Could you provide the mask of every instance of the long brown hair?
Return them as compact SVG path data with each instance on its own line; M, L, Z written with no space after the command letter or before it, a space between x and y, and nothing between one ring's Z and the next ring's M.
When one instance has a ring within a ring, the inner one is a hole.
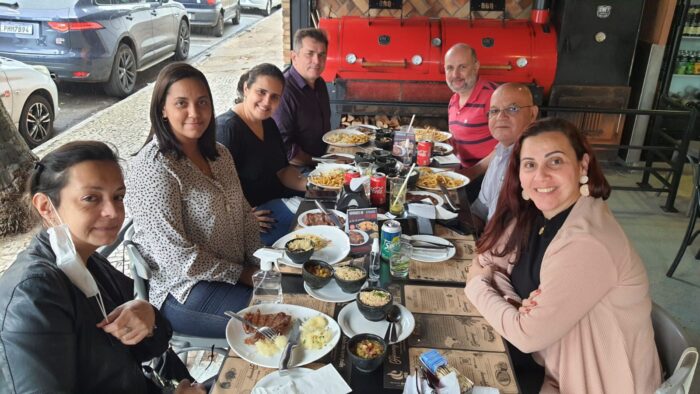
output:
M555 132L563 134L567 139L574 151L579 162L583 159L584 153L589 155L588 174L590 196L606 200L610 194L611 190L593 151L590 145L578 128L566 120L554 118L545 118L531 124L523 133L516 142L513 149L499 196L495 213L491 220L487 224L484 233L477 243L477 249L479 253L488 251L496 256L502 257L515 251L523 250L529 238L531 230L539 211L532 201L522 199L522 189L519 178L521 148L524 141L528 138L547 132ZM502 250L494 250L495 246L513 220L517 221L514 229Z

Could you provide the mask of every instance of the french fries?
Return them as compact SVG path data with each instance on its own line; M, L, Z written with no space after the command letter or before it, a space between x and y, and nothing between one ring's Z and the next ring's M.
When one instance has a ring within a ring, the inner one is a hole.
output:
M438 189L440 180L444 183L445 187L449 189L461 187L464 183L463 179L455 178L449 176L444 173L435 173L431 170L427 168L422 168L418 171L420 171L419 177L417 182L417 186L427 188Z

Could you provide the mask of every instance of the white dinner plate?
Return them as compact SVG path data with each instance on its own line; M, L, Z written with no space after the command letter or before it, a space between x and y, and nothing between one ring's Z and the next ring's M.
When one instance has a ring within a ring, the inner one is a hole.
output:
M452 136L452 134L448 132L444 131L442 131L434 130L435 134L434 138L430 139L434 142L443 142L449 140ZM427 139L422 138L421 131L426 129L420 128L414 128L413 130L416 135L416 141L427 140Z
M353 246L358 246L363 245L368 242L369 238L369 236L367 232L360 230L351 230L350 232L357 234L359 234L362 238L361 242L353 243L351 239L350 241L350 245Z
M257 310L264 314L283 312L292 316L292 318L300 319L300 324L313 317L321 315L328 321L328 327L332 334L332 340L322 348L317 350L309 350L299 346L293 350L292 364L289 366L302 366L308 364L317 360L329 353L335 346L340 338L340 329L337 323L331 317L320 312L312 309L295 305L281 304L261 304L248 307L238 312L241 316L248 312L253 312ZM252 334L246 334L243 329L243 324L239 321L235 319L230 319L226 328L226 338L231 349L243 359L253 364L268 368L278 368L279 359L282 351L269 357L257 353L255 345L251 345L245 344L244 340Z
M314 370L307 368L290 368L286 376L280 376L279 371L275 371L265 376L257 382L253 389L264 388L272 390L273 389L282 387L295 380L303 378L305 376L314 372Z
M374 134L375 131L382 129L379 127L374 125L366 124L358 124L356 125L351 125L346 128L347 129L351 129L363 132L366 134Z
M428 235L414 235L410 238L415 241L425 241L445 245L452 245L452 248L441 249L437 250L433 249L420 249L414 246L411 259L421 262L435 263L445 261L451 259L456 253L456 247L449 241L440 237Z
M469 182L469 178L461 174L454 172L450 171L438 170L440 175L454 179L458 179L462 181L460 186L452 187L446 185L447 190L455 190L462 187L466 186ZM417 182L417 187L427 190L436 191L440 191L439 186L432 187L422 186ZM420 182L420 177L419 180Z
M348 164L349 163L353 163L354 161L354 155L349 154L345 153L329 153L322 156L320 157L323 159L328 159L335 160L342 163L343 161L344 160L339 160L339 158L347 159Z
M444 199L440 196L434 193L426 191L414 190L412 190L407 192L407 203L414 202L419 202L419 201L409 201L408 198L408 194L423 196L430 197L434 198L437 202L437 203L432 205L438 206L442 206L444 203ZM428 198L424 198L426 199L420 201L421 202L427 202L424 200L429 200Z
M356 299L357 292L355 293L347 293L342 290L333 278L328 284L318 289L311 289L304 281L304 288L307 293L314 298L326 302L340 303L341 302L348 302ZM361 289L366 288L369 282L367 280L363 285Z
M435 147L440 147L444 149L444 151L439 153L435 153L435 149L433 149L434 156L435 155L442 156L446 156L452 153L454 149L452 145L446 143L440 142L436 142L434 143Z
M320 209L311 209L313 210L309 210L302 213L298 216L298 225L301 227L310 227L304 223L306 216L310 213L316 214L321 213ZM343 219L343 221L341 221L343 225L344 226L347 221L347 215L344 213L340 211L335 210L327 209L327 211L331 211L338 217Z
M305 228L297 230L282 237L275 242L271 247L283 249L288 241L294 239L296 235L309 234L320 236L331 241L329 245L320 250L316 250L311 257L311 259L320 260L332 265L341 261L349 254L350 250L349 238L343 230L333 226L309 226ZM285 256L279 260L285 264L292 267L301 268L303 264L295 264Z
M370 333L378 336L384 338L389 322L385 320L376 322L368 320L363 316L359 310L356 302L352 302L344 307L339 313L338 318L338 322L344 334L351 338L355 335L363 333ZM397 342L403 341L411 334L415 327L415 319L412 313L402 305L397 304L401 311L401 319L396 327L398 339Z
M340 129L332 130L328 132L323 135L322 140L326 143L330 145L341 147L349 147L362 145L369 142L369 137L364 133L358 130L349 128L347 129ZM334 142L333 143L331 139L338 134L346 134L364 136L363 142L354 143Z
M319 183L311 178L317 177L332 171L340 170L347 171L355 168L353 167L355 166L344 164L324 163L317 166L317 168L312 171L308 174L308 182L313 185L321 188L333 190L339 190L342 186L342 181L340 186L330 186Z

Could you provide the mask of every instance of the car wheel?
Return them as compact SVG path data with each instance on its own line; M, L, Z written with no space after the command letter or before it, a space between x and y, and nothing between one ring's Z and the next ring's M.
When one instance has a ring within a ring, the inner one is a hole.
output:
M263 11L263 15L265 16L269 16L271 13L272 8L271 4L271 0L268 0L265 10Z
M48 100L39 94L33 94L27 100L21 112L19 124L19 131L31 149L50 139L53 135L53 129L54 113Z
M132 50L127 44L120 44L116 54L109 79L105 86L105 90L108 95L118 97L125 97L129 95L134 91L137 74L136 60Z
M224 19L223 14L219 14L217 21L215 25L211 27L211 35L215 36L216 37L222 37L224 32Z
M236 12L235 16L232 20L232 24L237 25L240 23L241 14L240 7L240 5Z
M184 60L188 57L190 45L190 28L186 21L182 20L179 27L178 32L177 44L175 50L174 59L178 61Z

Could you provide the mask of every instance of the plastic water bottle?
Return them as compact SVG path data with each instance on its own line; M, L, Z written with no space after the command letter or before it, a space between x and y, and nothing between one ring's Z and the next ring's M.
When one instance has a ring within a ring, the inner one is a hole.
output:
M376 238L374 238L370 255L369 274L369 278L370 282L379 283L380 279L381 263L381 255L379 245L379 240Z
M282 275L273 265L272 261L266 260L261 260L260 270L253 274L252 278L254 286L253 295L253 305L269 303L283 303L282 282L281 284Z

